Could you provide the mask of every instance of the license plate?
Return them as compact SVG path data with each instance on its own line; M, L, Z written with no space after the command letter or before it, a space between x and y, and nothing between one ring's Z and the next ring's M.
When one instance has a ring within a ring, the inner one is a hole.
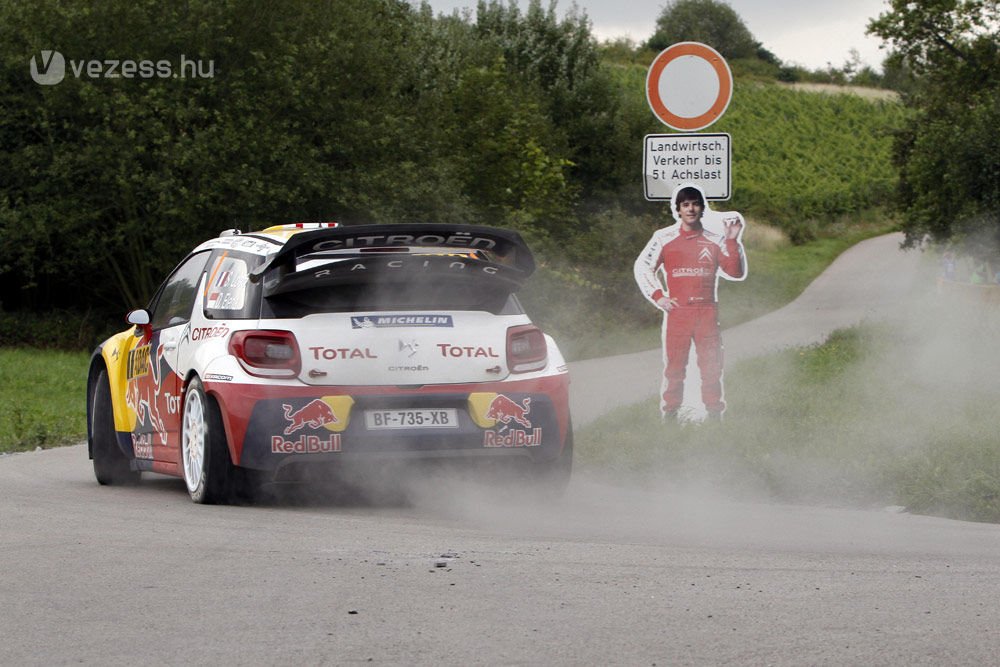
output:
M458 427L457 409L453 408L444 408L442 409L400 409L366 410L365 415L366 427L371 430L390 429L452 428Z

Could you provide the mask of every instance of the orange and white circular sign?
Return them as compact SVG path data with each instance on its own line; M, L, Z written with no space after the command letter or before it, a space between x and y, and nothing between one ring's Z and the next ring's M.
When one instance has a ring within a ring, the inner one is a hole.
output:
M670 46L657 55L648 70L646 84L647 100L653 112L664 124L678 131L696 131L708 127L721 117L729 105L733 90L733 78L728 64L721 54L711 47L697 42L682 42Z

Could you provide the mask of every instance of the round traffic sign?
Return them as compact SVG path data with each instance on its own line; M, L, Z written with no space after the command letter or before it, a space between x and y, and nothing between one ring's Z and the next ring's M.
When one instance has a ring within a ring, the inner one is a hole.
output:
M727 62L715 49L697 42L681 42L666 48L654 60L647 73L646 88L647 100L654 114L666 125L680 131L696 131L707 127L720 118L727 108L732 97L733 83L732 75Z

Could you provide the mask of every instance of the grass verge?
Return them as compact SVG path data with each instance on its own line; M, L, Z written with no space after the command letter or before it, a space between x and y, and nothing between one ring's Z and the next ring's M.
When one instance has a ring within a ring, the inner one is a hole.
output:
M86 437L86 402L85 391L89 354L85 352L73 352L11 348L0 348L0 452L25 451L79 442Z
M910 311L902 311L887 322L836 332L825 344L745 361L727 373L728 420L720 424L681 426L661 423L656 400L617 411L575 434L578 466L642 483L667 483L714 488L732 496L794 502L863 506L903 506L914 512L970 520L1000 522L1000 447L996 446L1000 423L1000 356L968 344L975 340L995 340L1000 333L1000 312L977 303L954 303L932 293Z

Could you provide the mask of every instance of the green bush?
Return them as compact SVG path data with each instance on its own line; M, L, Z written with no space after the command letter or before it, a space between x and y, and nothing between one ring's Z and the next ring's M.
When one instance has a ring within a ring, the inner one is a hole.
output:
M124 315L126 311L94 310L81 311L66 309L58 309L39 313L27 311L8 312L0 311L0 347L18 347L38 349L89 350L112 334L125 328Z

